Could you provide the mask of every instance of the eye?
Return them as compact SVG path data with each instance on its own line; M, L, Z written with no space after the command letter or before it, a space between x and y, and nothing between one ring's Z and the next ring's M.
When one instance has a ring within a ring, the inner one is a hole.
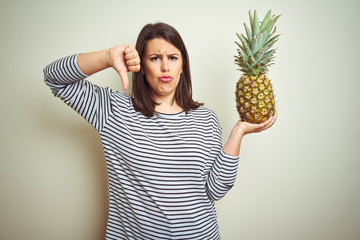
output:
M159 60L159 57L157 56L152 57L150 59L151 61L155 61Z
M174 61L178 59L178 57L176 56L169 56L169 60L170 60Z

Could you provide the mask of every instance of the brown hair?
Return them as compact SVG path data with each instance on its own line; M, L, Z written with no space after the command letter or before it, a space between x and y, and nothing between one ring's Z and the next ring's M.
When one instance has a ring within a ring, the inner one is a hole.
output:
M195 109L204 104L196 102L192 98L192 89L190 67L188 54L184 43L180 35L174 27L164 23L157 23L153 24L148 24L143 27L139 34L135 47L138 52L141 62L143 61L147 41L156 38L161 38L167 41L176 47L182 53L183 68L177 88L176 88L173 101L174 101L188 113L191 109ZM155 112L155 106L157 103L152 99L150 88L145 75L141 71L133 73L132 90L132 101L135 110L140 112L147 117L152 117ZM142 63L141 64L141 68L143 68Z

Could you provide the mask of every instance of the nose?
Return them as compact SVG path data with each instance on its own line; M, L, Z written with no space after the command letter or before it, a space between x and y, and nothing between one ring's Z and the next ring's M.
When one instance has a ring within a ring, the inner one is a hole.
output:
M163 59L161 69L162 72L166 72L169 71L169 64L167 59L165 59L167 58Z

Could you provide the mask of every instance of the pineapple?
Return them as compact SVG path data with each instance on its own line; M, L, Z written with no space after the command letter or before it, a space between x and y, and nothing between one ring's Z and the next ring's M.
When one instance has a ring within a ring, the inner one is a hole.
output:
M239 66L239 70L243 72L243 74L236 84L236 107L241 119L247 122L254 123L261 123L265 121L275 114L275 100L271 82L266 75L274 57L275 49L272 49L273 45L278 39L279 35L275 35L276 27L274 29L274 26L279 16L271 16L271 10L269 10L261 23L260 24L255 10L253 17L250 11L249 13L250 23L251 29L244 23L246 35L236 33L241 43L235 42L238 46L238 56L235 56L235 63Z

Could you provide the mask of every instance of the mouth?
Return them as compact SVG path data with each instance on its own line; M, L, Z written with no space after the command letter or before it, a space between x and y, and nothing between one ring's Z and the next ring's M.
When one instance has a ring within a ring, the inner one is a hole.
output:
M164 83L170 82L173 78L170 76L163 76L158 79L162 82L166 82Z

